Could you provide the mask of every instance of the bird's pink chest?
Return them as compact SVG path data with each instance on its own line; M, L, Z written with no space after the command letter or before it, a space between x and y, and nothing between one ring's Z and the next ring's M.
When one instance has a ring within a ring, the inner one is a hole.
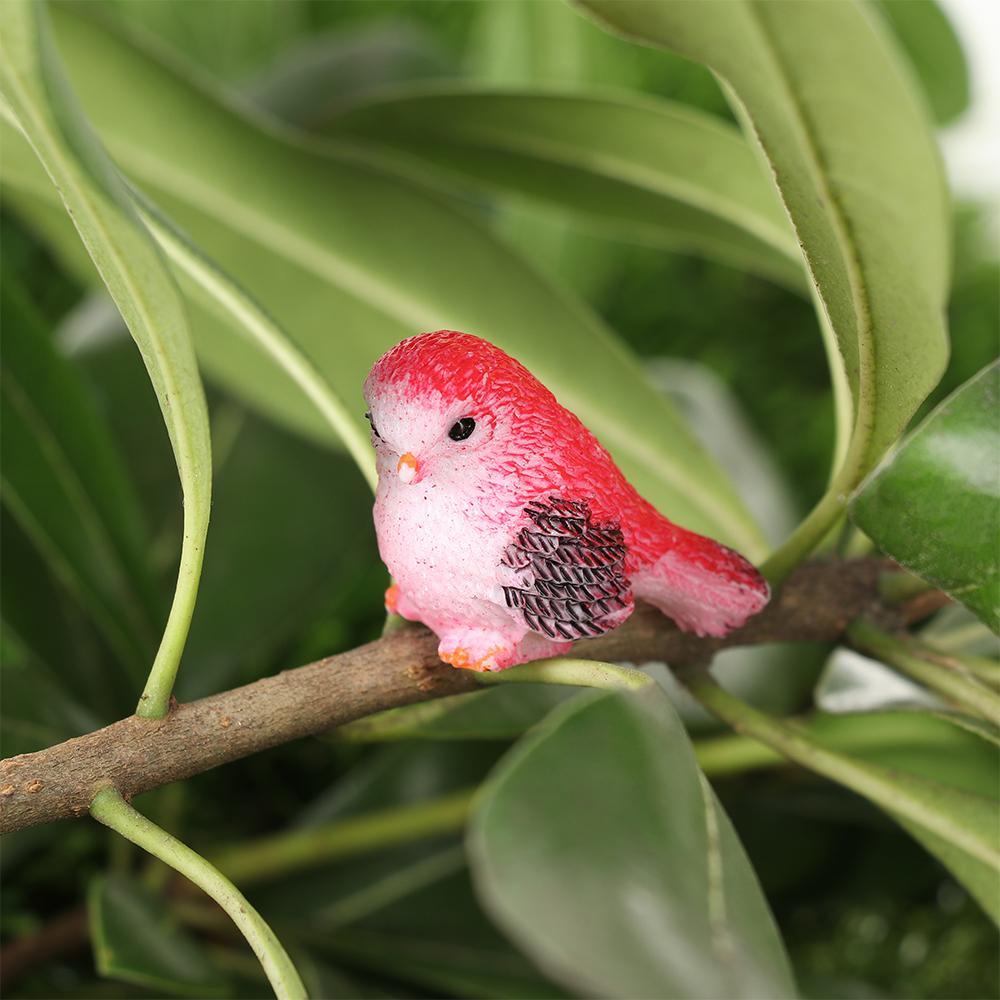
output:
M497 579L497 566L510 534L483 513L482 500L475 492L443 487L432 480L412 485L401 484L394 476L380 481L375 501L374 518L380 554L395 581L433 629L453 621L493 615L502 596Z

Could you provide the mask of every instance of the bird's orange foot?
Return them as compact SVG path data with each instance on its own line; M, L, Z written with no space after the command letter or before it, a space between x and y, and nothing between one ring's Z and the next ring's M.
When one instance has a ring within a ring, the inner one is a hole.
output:
M464 647L457 647L452 650L439 654L442 660L456 668L472 670L478 672L487 672L501 669L497 664L497 654L501 652L500 647L495 647L489 650L480 658L474 659Z
M392 614L396 614L410 621L420 621L421 619L419 611L406 596L398 585L394 583L385 591L384 600L386 611Z
M471 631L441 641L438 651L439 657L445 662L456 668L482 672L488 672L502 670L514 662L513 647L495 633L479 633L475 631Z

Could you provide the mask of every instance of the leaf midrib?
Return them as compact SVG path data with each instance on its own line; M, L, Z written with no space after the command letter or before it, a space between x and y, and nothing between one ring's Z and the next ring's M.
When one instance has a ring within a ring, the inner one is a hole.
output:
M826 165L804 106L798 99L779 51L756 10L754 0L746 0L744 4L763 51L772 64L798 128L806 161L817 187L826 199L831 226L846 272L857 324L858 380L854 401L855 419L851 445L845 458L838 478L846 473L853 478L863 466L868 443L865 439L859 453L858 443L867 428L869 440L874 426L876 385L873 377L876 361L871 312L871 297L862 265L860 249L852 236L852 230L838 198L828 181ZM806 265L828 317L832 316L825 286L819 281L810 252L787 205L782 188L778 185L778 191L801 246ZM773 167L774 161L759 131L754 130ZM744 105L748 117L754 121L755 115ZM848 470L848 464L852 458L856 468Z

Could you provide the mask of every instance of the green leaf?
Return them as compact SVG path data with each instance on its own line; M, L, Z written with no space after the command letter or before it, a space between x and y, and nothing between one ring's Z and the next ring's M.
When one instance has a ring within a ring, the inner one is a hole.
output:
M533 1000L566 996L527 958L518 952L483 914L472 891L466 869L443 871L441 876L415 888L389 906L379 908L351 925L330 929L327 924L303 929L319 947L342 959L396 979L420 984L434 995L474 996L499 1000Z
M87 898L91 937L97 971L101 975L167 994L201 997L223 995L223 983L202 948L174 922L163 903L134 878L121 874L94 877L88 889Z
M150 206L142 205L140 215L182 279L185 289L197 301L222 321L231 323L292 381L346 447L374 491L376 481L373 452L370 442L370 434L359 430L350 410L330 384L292 339L258 304L249 294L194 247L186 237Z
M968 108L971 98L969 72L960 41L941 5L933 0L874 0L872 7L886 19L921 82L925 97L938 124L944 125L954 120Z
M493 340L526 363L602 438L635 484L652 502L685 525L720 537L756 557L765 546L722 472L710 461L666 401L648 384L631 358L588 311L557 292L475 222L432 195L354 153L263 128L72 8L59 6L54 12L59 42L80 94L121 166L198 245L255 296L301 346L344 399L355 398L372 361L391 344L417 331L445 327L465 329ZM224 384L276 416L302 427L304 402L298 389L228 328L217 325L207 337L199 320L199 349L207 367ZM4 176L19 187L27 182L14 143L5 138ZM158 125L165 117L186 122L184 130L169 135ZM331 434L311 415L312 426L329 440Z
M115 445L77 369L58 354L34 310L4 280L2 296L2 411L2 499L55 575L87 611L122 662L132 669L133 679L141 681L154 644L156 603L151 576L144 560L144 529L137 501Z
M552 3L539 4L530 0L510 0L502 3L486 3L478 6L466 61L472 75L489 85L504 86L546 81L576 82L586 78L594 31L589 25L577 18L562 4Z
M766 567L773 578L780 578L822 539L843 510L845 498L896 439L941 374L948 350L943 317L949 277L949 208L940 160L924 109L880 23L859 3L758 2L747 0L707 5L671 0L579 0L599 22L642 43L664 47L708 65L726 83L737 112L765 155L802 248L825 327L836 340L828 345L838 396L841 428L851 433L839 443L836 472L827 494Z
M539 684L520 689L512 685L447 697L377 713L336 730L335 738L355 742L376 742L421 739L448 741L459 740L506 740L515 738L540 721L557 705L577 693L555 685Z
M569 93L551 88L515 91L439 85L413 87L353 109L334 120L327 130L334 136L354 138L404 155L403 166L415 163L444 172L439 183L452 187L454 177L505 193L520 195L572 213L572 218L617 237L709 256L802 289L805 285L798 246L779 202L752 148L733 127L716 117L679 104L626 94Z
M994 363L960 388L930 414L863 486L851 503L851 517L881 549L910 570L951 594L996 632L1000 632L1000 567L997 560L997 540L1000 535L1000 363Z
M206 407L181 299L157 251L134 214L126 189L89 128L63 76L47 31L46 7L26 0L3 4L0 82L7 105L52 180L142 354L160 404L173 447L184 494L184 541L174 601L138 712L157 716L165 712L194 605L210 509L211 481L210 445Z
M412 22L376 21L353 28L345 25L340 30L315 36L284 53L278 61L241 87L241 93L259 107L291 124L309 129L318 125L350 104L385 86L419 77L442 77L448 73L445 59L432 40Z
M756 878L728 820L697 767L690 744L668 701L658 692L648 699L605 694L577 699L557 711L502 761L482 797L468 839L480 899L509 935L548 972L577 991L599 996L772 997L795 995L784 949Z
M370 519L371 495L353 471L346 456L332 454L251 415L235 404L221 404L234 425L230 442L215 474L212 543L206 554L198 606L193 617L186 656L189 667L179 679L176 693L181 700L191 700L257 678L273 668L277 656L287 657L287 646L323 613L340 580L354 581L378 555L370 532L357 530ZM217 436L216 449L221 452L223 441Z

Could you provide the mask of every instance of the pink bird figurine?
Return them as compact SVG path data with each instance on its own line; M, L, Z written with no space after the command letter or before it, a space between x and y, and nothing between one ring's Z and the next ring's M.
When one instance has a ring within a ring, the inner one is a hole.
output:
M673 524L637 493L589 429L520 363L483 339L453 331L439 331L405 339L377 361L363 386L379 475L373 515L380 553L395 583L386 591L386 609L425 624L438 635L440 658L456 667L490 672L539 658L566 654L575 640L598 636L619 626L632 613L636 596L654 605L685 630L718 637L739 626L768 603L769 587L754 567L734 550Z

